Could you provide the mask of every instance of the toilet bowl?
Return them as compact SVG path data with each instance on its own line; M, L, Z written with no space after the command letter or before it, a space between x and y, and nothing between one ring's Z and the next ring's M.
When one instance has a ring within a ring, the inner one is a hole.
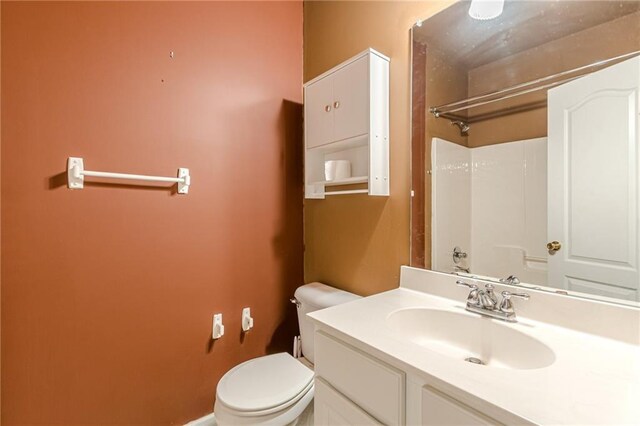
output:
M359 296L319 283L312 283L300 287L296 290L294 300L298 309L298 317L300 328L302 353L305 358L297 359L286 353L280 353L259 357L240 364L228 371L218 383L214 411L217 423L221 426L232 425L288 425L295 424L306 415L314 394L313 370L307 366L313 363L313 324L305 315L310 312L354 300Z
M279 353L250 360L235 367L224 375L217 387L216 400L214 411L219 425L234 424L247 424L260 425L264 424L285 425L293 423L302 413L313 398L313 371L287 353Z

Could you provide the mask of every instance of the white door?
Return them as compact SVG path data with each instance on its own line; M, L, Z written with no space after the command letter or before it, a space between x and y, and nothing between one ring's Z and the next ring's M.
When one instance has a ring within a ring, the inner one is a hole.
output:
M306 87L305 92L305 132L307 148L311 148L329 143L333 141L333 87L331 75Z
M550 252L548 261L550 285L576 291L585 291L607 296L637 300L640 276L638 270L639 217L638 212L639 119L640 58L633 58L550 90L548 98L548 240L560 242L559 250Z
M337 141L369 133L369 82L370 78L368 62L370 56L365 56L340 69L331 76L333 80L334 112L334 129L333 140Z

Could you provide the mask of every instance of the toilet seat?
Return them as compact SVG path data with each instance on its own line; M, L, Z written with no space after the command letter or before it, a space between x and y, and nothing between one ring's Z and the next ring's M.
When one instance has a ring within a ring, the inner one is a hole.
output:
M217 425L222 426L281 426L285 425L292 426L297 424L300 418L306 418L308 422L303 424L309 424L309 416L314 414L308 412L313 409L314 386L312 386L298 401L278 411L265 415L260 415L253 413L250 415L238 415L238 412L231 411L222 404L216 401L214 411Z
M256 417L269 415L286 409L305 397L313 388L313 371L287 353L281 353L253 359L240 364L227 372L219 382L216 395L216 405L221 404L229 414L241 417Z

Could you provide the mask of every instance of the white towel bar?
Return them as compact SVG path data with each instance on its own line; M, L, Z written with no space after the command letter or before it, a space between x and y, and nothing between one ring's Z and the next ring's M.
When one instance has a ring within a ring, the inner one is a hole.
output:
M84 170L83 159L76 157L69 157L67 163L68 185L69 189L82 189L84 186L84 177L100 177L105 178L150 181L161 182L172 182L178 184L178 194L187 194L190 186L190 177L188 168L179 168L177 177L170 177L154 176L133 174L93 171Z

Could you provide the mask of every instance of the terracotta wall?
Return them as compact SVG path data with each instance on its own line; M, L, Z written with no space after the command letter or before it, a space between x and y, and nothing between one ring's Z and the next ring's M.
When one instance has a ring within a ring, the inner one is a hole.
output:
M35 424L120 424L158 425L181 424L212 411L216 383L223 373L240 361L288 347L295 330L295 309L287 300L302 281L302 188L301 157L302 3L72 2L2 2L2 425ZM66 189L65 164L67 156L83 156L87 169L173 175L179 166L189 167L194 181L188 196L178 195L163 187L90 183L81 192ZM214 343L210 339L212 314L223 312L227 335ZM251 306L256 328L243 338L240 327L241 308Z
M412 80L411 91L411 170L425 170L425 138L427 106L426 101L426 82L427 45L415 39L415 32L412 32L412 63L411 76ZM412 173L411 180L412 196L410 206L411 223L410 236L411 240L410 261L411 266L426 268L426 254L425 248L430 248L431 243L427 244L425 239L431 235L430 223L427 223L425 214L426 186L425 188L426 173Z
M410 160L411 140L410 106L411 50L410 29L417 20L426 18L450 5L452 1L397 2L353 1L304 1L304 80L307 81L365 49L371 47L390 57L390 174L391 197L346 196L305 201L305 281L320 280L354 292L366 295L398 287L400 265L409 264L410 228L410 187L411 181Z
M2 284L1 273L0 274L0 425L2 424L1 413L2 401L1 394L2 396L1 388L2 354L2 320L1 322L2 314L2 296ZM2 10L1 3L0 5L0 82L2 81L1 62L2 64L1 56L2 58L1 52L2 38L1 34ZM0 101L0 129L2 128L2 106ZM1 271L2 259L2 254L1 243L0 245L0 271ZM0 150L0 185L1 183L1 148ZM0 195L0 215L1 217L2 200ZM0 219L0 242L1 240L1 233L2 225ZM0 84L0 97L1 99L2 87L1 83ZM0 145L1 147L1 132L0 130Z

